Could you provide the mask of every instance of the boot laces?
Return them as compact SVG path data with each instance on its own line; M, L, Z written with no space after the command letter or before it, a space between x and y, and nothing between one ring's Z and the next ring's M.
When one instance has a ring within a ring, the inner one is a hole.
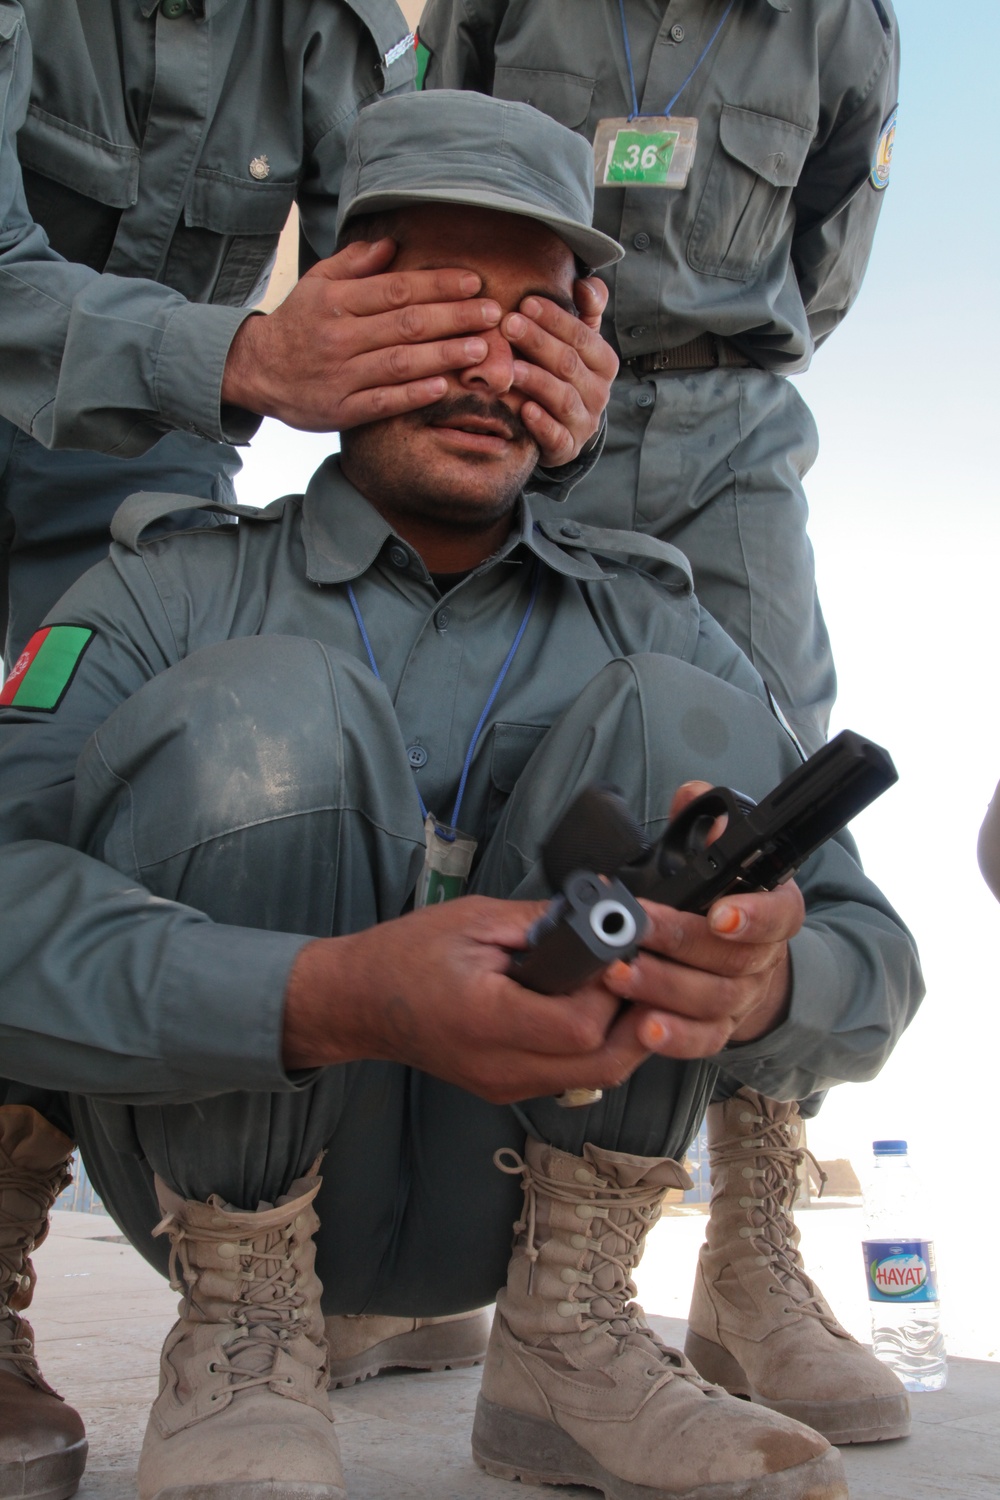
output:
M35 1377L40 1377L40 1371L34 1351L33 1331L28 1323L0 1300L0 1368L6 1363L13 1364L21 1375L35 1383Z
M647 1233L660 1219L665 1189L661 1186L621 1186L598 1175L595 1168L587 1196L583 1198L580 1185L559 1181L530 1166L511 1148L503 1148L494 1154L494 1164L507 1175L521 1175L524 1192L524 1211L514 1226L515 1235L525 1235L524 1254L534 1265L541 1252L536 1242L538 1197L542 1196L569 1205L587 1204L592 1222L604 1220L608 1226L600 1236L584 1233L585 1220L581 1219L580 1239L585 1240L592 1270L576 1270L558 1309L563 1316L578 1318L583 1343L592 1343L603 1333L619 1341L619 1355L631 1344L655 1354L656 1368L649 1373L665 1379L683 1376L701 1387L706 1385L678 1351L670 1348L646 1323L643 1309L634 1300L637 1288L629 1273L639 1260ZM609 1290L598 1284L601 1266L611 1267L613 1285ZM581 1300L575 1295L580 1285L593 1287L591 1300Z
M19 1166L0 1149L0 1305L17 1290L28 1291L29 1281L25 1271L30 1254L42 1241L47 1228L48 1211L57 1196L73 1179L67 1163L63 1162L47 1174L29 1171ZM26 1217L13 1211L13 1202L25 1199L37 1206L37 1212Z
M752 1140L744 1136L732 1137L711 1145L712 1164L731 1166L739 1163L763 1183L763 1195L752 1194L747 1215L751 1242L758 1253L760 1264L769 1266L778 1286L793 1300L795 1310L817 1319L832 1332L844 1333L823 1296L806 1271L799 1249L799 1235L792 1213L800 1166L807 1158L812 1162L821 1181L820 1197L828 1176L806 1146L792 1146L788 1123L774 1120L755 1112L747 1122L755 1126ZM756 1165L750 1169L747 1157L751 1148Z
M296 1288L296 1270L291 1242L295 1234L294 1224L275 1228L251 1243L241 1238L235 1225L190 1229L168 1214L153 1233L170 1232L171 1246L168 1270L171 1288L185 1296L188 1309L196 1307L195 1288L205 1268L193 1263L187 1244L238 1244L238 1254L232 1265L240 1274L229 1318L238 1331L223 1344L211 1366L212 1372L225 1374L232 1389L238 1391L271 1383L277 1354L300 1330L300 1311L306 1299Z

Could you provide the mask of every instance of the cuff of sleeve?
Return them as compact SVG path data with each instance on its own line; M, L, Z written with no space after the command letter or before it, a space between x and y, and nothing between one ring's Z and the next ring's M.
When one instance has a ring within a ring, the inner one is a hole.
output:
M282 1065L282 1035L285 990L295 957L311 937L203 922L185 924L176 956L168 952L161 976L161 1054L172 1092L191 1098L233 1091L292 1092L308 1086L317 1070L299 1070L290 1075Z
M832 948L821 933L805 927L789 943L792 983L792 999L787 1019L772 1031L752 1042L728 1046L711 1059L714 1064L743 1083L766 1095L777 1097L781 1078L800 1080L803 1067L808 1069L816 1053L817 1041L831 1032L831 1020L837 1013L837 1002L842 980Z
M573 487L595 467L603 449L607 428L606 412L602 415L600 428L587 442L573 461L565 465L552 468L537 467L527 485L527 493L540 495L554 501L561 502L567 499Z
M221 405L221 389L226 360L235 334L254 309L189 303L182 304L170 315L158 350L155 383L155 393L159 411L168 425L219 442L242 443L249 441L260 424L260 416L234 407Z

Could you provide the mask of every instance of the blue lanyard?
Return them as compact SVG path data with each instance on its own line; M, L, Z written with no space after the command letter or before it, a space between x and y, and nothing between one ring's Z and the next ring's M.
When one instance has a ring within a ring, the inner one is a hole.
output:
M664 109L663 114L668 117L679 98L704 61L732 10L735 0L729 0L729 4L703 50L689 73ZM626 21L624 0L619 0L619 5L632 102L632 112L628 119L635 119L639 114L639 110L630 45Z
M454 843L454 831L458 826L459 814L473 757L487 717L511 665L528 625L537 597L541 572L540 563L536 557L533 567L531 592L521 623L480 715L467 749L453 810L448 828L437 825L435 830L440 838ZM377 679L381 678L359 606L352 586L348 585L347 592L373 673ZM426 820L428 812L418 786L417 796L422 816Z

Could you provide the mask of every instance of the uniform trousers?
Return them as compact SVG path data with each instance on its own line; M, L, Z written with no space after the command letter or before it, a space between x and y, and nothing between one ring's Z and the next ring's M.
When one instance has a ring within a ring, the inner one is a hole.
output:
M648 532L679 547L689 559L699 600L748 656L769 687L808 753L824 744L837 685L830 644L817 595L813 554L807 531L808 509L802 481L819 451L815 423L805 403L789 380L757 368L728 368L638 376L624 365L611 393L606 444L596 468L575 486L564 510L589 523Z
M152 1189L153 1171L184 1196L203 1201L212 1192L243 1209L274 1201L324 1151L316 1257L327 1313L441 1314L483 1305L503 1282L521 1185L491 1164L498 1147L522 1149L527 1133L577 1155L585 1142L643 1155L681 1157L697 1128L719 1070L711 1063L652 1058L594 1107L567 1110L548 1098L499 1107L403 1064L359 1061L290 1079L287 1092L225 1094L169 1104L74 1097L70 1102L74 1130L92 1181L118 1224L150 1262L165 1271L166 1246L149 1234L158 1216ZM78 769L74 841L163 897L189 904L221 923L323 936L360 931L407 910L424 853L423 827L406 750L387 691L362 662L308 639L273 635L208 645L152 680L116 710L83 750ZM473 890L494 896L534 897L546 894L538 846L578 789L593 780L614 781L653 836L663 829L673 789L700 765L729 777L738 761L778 762L780 733L764 704L678 660L642 655L608 664L546 734L513 791L474 873Z

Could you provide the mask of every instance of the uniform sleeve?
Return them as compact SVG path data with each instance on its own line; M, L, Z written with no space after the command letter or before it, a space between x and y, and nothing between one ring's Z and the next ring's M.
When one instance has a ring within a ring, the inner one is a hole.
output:
M283 998L291 965L304 937L219 925L189 907L157 898L135 881L73 847L72 802L77 757L87 740L121 702L178 659L178 645L142 559L116 546L109 560L90 572L61 600L48 625L76 627L73 649L91 631L61 700L51 712L17 706L17 699L36 703L26 672L19 677L26 691L0 711L0 908L4 915L4 940L0 948L0 1053L4 1075L37 1086L140 1103L184 1102L234 1089L286 1091L297 1087L280 1065ZM10 699L19 672L16 665L4 693Z
M831 99L824 98L822 129L794 193L796 228L792 249L792 260L814 344L818 346L839 324L857 297L867 266L878 220L887 193L886 180L875 171L881 144L887 141L891 152L891 130L897 99L899 68L899 39L895 18L886 0L864 0L866 25L853 37L847 68L852 82L830 81ZM824 93L823 75L836 72L833 61L821 61L821 89ZM878 40L874 47L862 39L870 35Z
M493 91L495 40L507 8L507 0L427 0L419 24L419 40L428 53L423 88L466 89L490 95Z
M223 414L220 405L222 375L229 347L248 310L189 304L181 294L153 282L101 274L58 256L28 212L16 149L16 135L25 118L30 94L32 54L24 13L14 0L0 0L0 407L0 413L47 447L95 449L127 457L145 452L167 431L178 428L219 441L247 442L260 418L232 409Z
M353 0L352 4L338 8L337 26L315 36L308 52L304 78L304 117L307 159L298 193L300 231L303 243L300 262L303 269L335 252L340 185L346 158L346 143L360 110L380 98L414 90L416 62L414 41L394 0Z

